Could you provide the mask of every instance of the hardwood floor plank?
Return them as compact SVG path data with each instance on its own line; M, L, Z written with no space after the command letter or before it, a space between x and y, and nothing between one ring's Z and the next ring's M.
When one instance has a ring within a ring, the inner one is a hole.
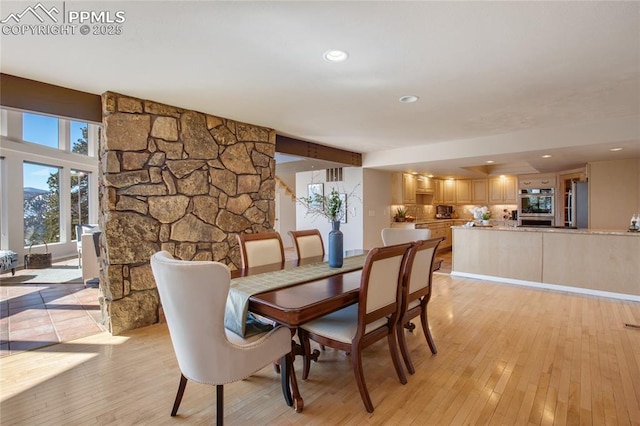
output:
M517 287L439 274L434 277L434 293L429 306L429 319L439 354L432 356L417 321L414 333L405 333L416 371L403 386L397 381L384 340L365 349L364 371L375 410L371 415L364 410L352 371L350 359L344 352L329 350L321 352L319 362L313 363L308 381L298 380L305 403L304 413L298 414L284 403L278 378L270 365L247 380L225 386L225 422L230 425L262 424L281 425L369 424L428 425L543 424L564 425L579 424L640 425L640 331L623 327L625 322L639 322L640 303ZM50 425L211 424L215 416L215 388L189 382L177 418L169 417L180 374L165 325L155 325L116 336L104 333L0 359L0 423L4 425ZM301 365L299 361L295 365L299 378Z

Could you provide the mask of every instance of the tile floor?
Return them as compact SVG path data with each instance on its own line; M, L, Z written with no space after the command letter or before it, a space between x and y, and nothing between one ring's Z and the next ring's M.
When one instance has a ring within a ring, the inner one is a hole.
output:
M99 291L97 287L86 287L81 283L49 284L44 283L34 284L17 284L3 282L0 286L0 357L32 349L75 339L104 331L103 327L99 325L101 315L98 301ZM17 276L24 270L17 270ZM64 263L68 264L74 260Z

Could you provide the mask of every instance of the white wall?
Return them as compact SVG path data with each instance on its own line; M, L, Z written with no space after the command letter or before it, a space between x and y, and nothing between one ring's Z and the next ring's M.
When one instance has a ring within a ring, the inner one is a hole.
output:
M384 228L389 227L392 220L390 212L391 196L391 172L369 169L364 169L364 188L363 192L364 230L363 248L368 249L375 247L382 246L381 231Z
M296 202L292 199L290 195L286 193L280 185L276 185L276 194L275 192L276 200L276 219L275 230L280 233L284 248L293 247L293 243L289 235L289 231L296 230Z
M343 182L325 182L325 170L296 173L296 191L297 197L307 196L307 185L311 183L324 183L324 194L327 195L331 192L332 188L336 188L338 192L352 194L347 203L348 216L347 223L343 223L340 228L344 236L344 250L359 249L364 248L363 233L363 169L354 167L344 168L343 169ZM326 251L328 234L332 227L327 218L308 215L304 206L296 204L296 228L300 230L317 228L321 232L325 246Z

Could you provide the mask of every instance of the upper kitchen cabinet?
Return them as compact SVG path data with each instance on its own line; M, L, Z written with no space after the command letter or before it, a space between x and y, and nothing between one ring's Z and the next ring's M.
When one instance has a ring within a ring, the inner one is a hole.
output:
M462 204L468 204L472 202L472 180L455 180L455 193L456 195L455 202Z
M520 175L518 181L518 187L521 189L527 189L556 188L556 175L552 174L548 175L544 175Z
M488 179L475 179L470 181L471 187L471 204L486 204L488 201Z
M391 178L392 194L392 204L415 204L416 202L417 179L415 175L404 173L393 173Z
M417 176L417 193L432 193L434 192L434 188L433 181L429 177L423 176Z
M443 181L443 193L442 202L445 204L452 204L456 203L456 181L451 179Z
M504 176L504 177L491 178L489 181L489 203L494 204L517 204L517 186L515 177Z

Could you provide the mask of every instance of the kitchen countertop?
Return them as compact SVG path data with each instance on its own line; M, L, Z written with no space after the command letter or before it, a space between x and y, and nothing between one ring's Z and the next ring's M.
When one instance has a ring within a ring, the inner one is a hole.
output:
M640 232L629 232L625 230L592 229L553 228L539 227L523 227L501 226L475 226L471 227L461 226L453 226L454 229L460 229L488 231L499 231L522 232L532 232L555 233L576 234L599 235L615 235L636 237L640 236Z

